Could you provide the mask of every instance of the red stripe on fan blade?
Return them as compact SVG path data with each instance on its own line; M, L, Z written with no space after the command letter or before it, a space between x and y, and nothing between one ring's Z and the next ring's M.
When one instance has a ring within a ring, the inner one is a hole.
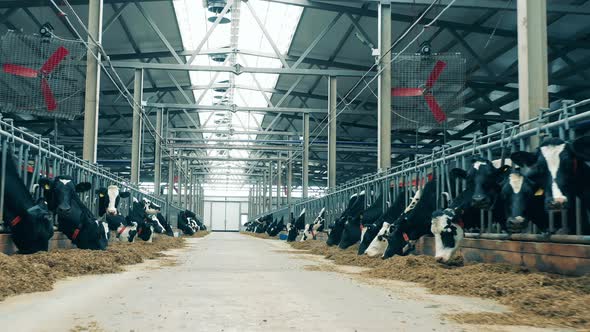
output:
M426 87L428 88L432 88L440 76L446 66L445 62L439 60L435 65L435 66L430 75L426 83Z
M18 76L32 78L34 78L38 76L38 74L37 70L13 64L4 64L3 67L3 71L6 73L12 74Z
M392 96L407 97L417 96L421 96L423 93L423 89L419 88L392 88L391 91Z
M47 60L41 68L41 71L46 74L48 74L54 70L59 64L69 53L67 49L62 46L60 46Z
M57 104L50 87L46 79L42 79L41 84L41 89L45 102L48 111L52 111L56 109L57 108Z
M435 99L431 94L425 94L424 97L435 119L439 124L445 121L447 117L446 115Z

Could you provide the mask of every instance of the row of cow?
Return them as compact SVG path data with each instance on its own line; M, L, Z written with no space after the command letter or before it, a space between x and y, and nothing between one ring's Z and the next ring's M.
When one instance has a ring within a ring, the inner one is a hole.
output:
M57 222L58 228L79 249L105 250L111 237L120 241L133 242L137 238L151 243L154 233L174 236L173 229L161 212L160 206L144 198L140 200L133 198L128 215L124 217L119 210L119 200L130 197L130 192L121 192L117 186L113 185L96 190L98 202L98 219L94 214L80 199L79 194L91 190L91 185L88 181L75 184L72 176L62 175L52 178L40 178L34 190L41 190L41 198L35 201L32 194L21 179L12 154L7 152L6 157L4 205L2 211L13 241L20 253L27 254L48 250L49 242L54 233L54 216ZM179 213L178 222L181 230L186 234L192 235L197 231L206 228L194 213L187 210Z
M443 193L443 197L438 197L437 180L432 178L416 191L409 187L402 187L394 202L386 202L387 208L383 214L384 197L379 195L367 209L365 203L368 193L362 192L352 195L345 210L329 227L327 246L337 245L343 250L359 242L358 255L380 256L385 259L397 255L407 255L412 251L417 240L426 235L434 236L436 260L445 264L454 256L466 232L482 232L480 221L481 211L490 211L494 222L506 233L520 233L532 222L541 233L548 235L552 233L563 234L590 234L590 224L586 216L590 211L590 168L584 162L590 160L590 137L583 137L570 143L554 137L544 141L535 153L515 152L509 158L491 161L481 157L473 157L468 169L453 168L449 175L452 184L456 178L464 180L465 185L460 192ZM289 240L294 240L300 232L302 241L316 236L314 232L324 228L324 208L311 224L305 224L305 209L298 219L282 227L283 221L273 220L271 215L256 220L253 231L260 232L278 227L288 231ZM565 216L555 222L555 232L550 228L549 215L550 211L560 211ZM578 199L582 215L581 222L576 223L576 212L572 205ZM439 198L443 203L443 209L436 209ZM407 204L406 194L412 197Z

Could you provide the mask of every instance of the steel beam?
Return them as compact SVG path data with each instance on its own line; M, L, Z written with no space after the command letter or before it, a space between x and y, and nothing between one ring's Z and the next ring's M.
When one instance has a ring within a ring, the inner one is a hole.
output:
M529 120L538 117L541 108L547 108L549 103L548 98L548 73L547 50L547 17L546 13L547 5L546 0L518 0L517 3L518 55L519 89L519 118L521 123ZM539 142L538 139L533 138L530 142L533 148L537 146Z
M221 134L252 135L259 135L263 134L266 135L289 136L295 136L301 134L293 131L278 131L244 130L227 130L211 128L194 129L190 128L172 128L169 132L186 133L217 133Z
M378 107L378 170L384 170L391 167L391 53L389 50L392 44L391 39L391 5L387 3L383 2L378 5L379 9L378 27L380 60L379 58L379 69L381 72L378 83L378 98L379 102Z
M292 193L292 181L293 169L292 152L288 152L287 170L286 189L287 205L290 207L292 203L291 199Z
M363 71L339 69L299 69L283 68L261 67L244 67L240 65L230 66L213 66L166 63L148 63L133 61L112 61L113 68L130 69L138 69L172 71L189 71L212 72L226 72L238 75L245 73L278 74L293 75L331 76L356 77L372 77L375 73L367 73Z
M280 159L281 157L281 153L279 153L277 163L277 208L283 205L282 198L282 192L281 194L282 186L282 164Z
M309 114L304 112L303 117L303 141L302 164L302 184L303 198L307 198L308 196L309 160L309 137L310 133L309 122Z
M336 156L337 128L337 77L329 77L328 80L328 130L328 174L327 187L333 190L336 186L336 165L337 161Z
M88 48L86 64L86 86L85 93L83 147L83 159L95 164L97 157L97 147L99 108L100 72L100 65L99 65L101 54L98 47L93 40L100 44L102 41L103 0L90 0L88 4Z
M143 80L143 70L139 69L135 70L134 89L133 114L132 133L131 169L131 184L139 184L140 176L140 158L142 139L142 110L141 105L143 97L142 98Z
M167 199L168 203L173 203L174 181L174 165L175 165L173 156L174 152L172 148L169 149L170 153L170 157L171 156L168 160L168 182Z

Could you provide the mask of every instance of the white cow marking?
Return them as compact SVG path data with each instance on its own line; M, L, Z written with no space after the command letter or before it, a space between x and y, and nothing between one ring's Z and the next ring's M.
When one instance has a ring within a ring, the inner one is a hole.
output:
M521 191L524 179L523 175L512 173L509 176L509 183L514 193L517 194Z
M551 175L552 179L552 191L554 200L561 200L565 201L567 199L560 189L556 182L557 173L559 169L560 165L560 159L559 157L561 153L565 148L565 144L558 145L554 145L544 146L540 148L542 154L546 161L548 169Z
M60 182L64 185L66 185L71 182L71 180L63 179L59 179Z
M107 188L107 194L109 198L109 203L107 208L107 212L112 214L116 214L117 210L115 206L117 196L119 195L119 190L118 186L112 185Z
M419 189L416 193L412 199L412 200L408 206L404 211L404 213L407 213L414 209L415 207L418 203L420 199L422 194L422 190Z
M375 238L374 238L365 252L369 257L375 257L384 253L387 247L387 241L385 237L385 233L389 228L391 224L384 222L380 230Z
M443 213L442 215L432 219L431 222L431 231L435 238L435 258L443 261L444 262L448 262L457 250L464 236L464 231L459 225L452 223L456 228L457 235L454 236L455 243L455 247L445 247L442 241L441 235L445 228L448 224L449 216ZM449 228L447 231L451 231Z
M477 161L473 163L473 168L477 170L479 170L480 167L487 164L486 163L486 162Z

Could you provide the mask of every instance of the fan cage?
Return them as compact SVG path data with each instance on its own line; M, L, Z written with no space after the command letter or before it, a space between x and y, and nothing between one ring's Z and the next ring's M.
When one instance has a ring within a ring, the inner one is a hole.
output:
M47 38L36 35L29 35L18 32L9 31L0 40L0 61L3 65L0 69L0 112L7 113L31 114L36 116L69 119L73 119L83 113L85 84L85 67L82 60L86 53L85 45L79 41L54 38ZM67 49L68 53L49 74L40 74L36 77L23 77L8 72L4 69L7 64L20 66L39 71L47 61L61 46ZM48 109L47 102L42 90L42 79L46 80L56 102L56 107L53 111Z
M463 123L463 114L453 112L461 109L464 105L464 91L466 76L466 60L459 52L451 54L437 54L427 55L415 54L411 55L403 54L393 54L394 60L392 64L392 93L398 88L419 88L427 90L419 95L409 96L392 96L392 129L399 129L425 130L432 129L452 128ZM444 113L445 119L441 121L434 116L432 109L427 102L424 94L431 94ZM444 68L440 71L440 75L429 90L426 87L429 77L436 67L438 62L444 62Z

